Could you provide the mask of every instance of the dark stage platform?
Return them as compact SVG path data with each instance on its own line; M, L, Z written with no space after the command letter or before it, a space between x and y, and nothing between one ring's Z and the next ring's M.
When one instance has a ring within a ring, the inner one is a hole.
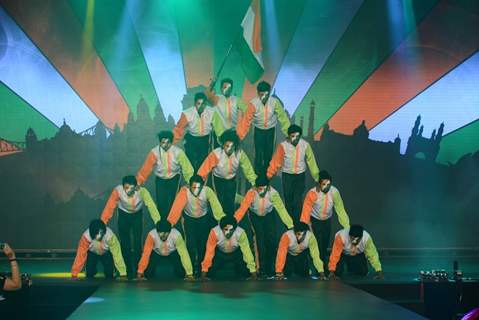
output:
M410 311L340 282L334 281L325 282L293 280L294 281L257 281L241 282L237 281L197 283L165 282L125 283L104 285L89 298L72 314L71 319L89 319L93 318L114 319L151 319L155 317L178 319L299 319L392 319L425 319Z
M64 319L68 317L75 319L147 319L161 317L169 317L175 319L243 319L249 317L268 319L347 319L421 319L427 315L419 284L416 280L417 270L450 269L450 257L386 257L382 260L385 273L384 280L374 280L370 277L363 279L345 277L340 281L319 281L295 279L283 281L215 281L199 283L186 283L181 281L161 280L149 282L110 282L99 279L94 281L70 279L68 272L71 266L71 260L20 260L21 271L31 273L34 279L34 286L28 291L14 297L17 303L24 303L23 308L15 308L17 313L16 318L47 319ZM464 281L463 313L479 305L478 291L479 261L477 257L455 257L459 262L465 276L471 278ZM8 266L4 261L0 261L0 270L6 270Z

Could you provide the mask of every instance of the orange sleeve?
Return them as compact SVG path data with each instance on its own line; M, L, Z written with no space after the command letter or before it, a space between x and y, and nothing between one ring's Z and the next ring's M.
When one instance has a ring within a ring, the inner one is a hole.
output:
M184 113L182 113L180 118L174 129L172 130L174 135L173 143L175 144L180 140L182 139L185 133L185 129L188 124L188 121Z
M328 268L330 272L334 272L336 270L336 266L340 259L343 249L343 245L344 245L340 236L336 235L333 246L331 254L329 260Z
M209 153L209 154L202 164L198 170L197 174L201 176L202 177L204 181L206 181L208 177L208 175L214 167L216 167L219 161L219 160L216 156L215 152L214 151Z
M118 190L114 189L111 194L101 214L101 220L107 225L109 221L113 215L114 211L117 206L119 198Z
M282 273L285 265L288 250L289 242L289 238L287 234L283 233L279 243L277 255L276 259L276 263L275 267L276 273Z
M268 179L271 179L282 166L284 161L284 156L285 154L283 146L279 144L269 164L267 171L267 175Z
M145 269L146 269L149 263L151 253L154 247L154 240L150 234L149 233L145 242L143 252L140 260L138 265L137 272L140 273L144 273Z
M215 249L217 244L217 240L216 235L213 229L212 229L209 234L209 235L206 246L206 251L205 256L202 263L201 264L202 272L208 272L209 268L211 267L212 263L215 253Z
M83 269L83 265L84 266L87 259L87 255L90 243L89 242L86 237L82 236L79 242L75 259L72 267L71 272L72 277L77 277L79 272Z
M254 190L250 189L247 193L242 201L240 206L236 211L234 215L234 216L238 223L241 221L248 210L250 206L254 199Z
M256 110L255 106L251 103L249 103L245 114L241 119L241 121L238 121L237 128L237 134L242 141L247 134L252 121Z
M155 166L157 161L157 157L155 155L151 150L144 162L143 165L137 173L136 177L138 184L139 185L143 185L148 178L152 171L154 166Z
M186 187L182 187L176 196L169 213L167 219L171 224L172 226L176 225L182 214L182 213L187 201L187 193L186 195L187 190Z
M216 106L218 103L219 99L217 95L215 93L213 89L212 89L208 86L204 91L206 96L213 106Z
M300 221L309 224L312 210L314 202L316 201L317 197L316 193L312 191L309 191L306 196L304 201L302 210L300 218Z

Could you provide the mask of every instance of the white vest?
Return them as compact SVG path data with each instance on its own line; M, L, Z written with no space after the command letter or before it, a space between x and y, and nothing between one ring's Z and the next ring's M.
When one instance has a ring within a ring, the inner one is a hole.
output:
M313 205L312 209L311 216L319 220L326 220L332 217L333 213L334 205L334 201L333 199L334 193L339 192L333 185L330 189L326 194L321 191L318 192L315 187L309 190L316 194L316 200Z
M140 191L135 191L133 195L134 196L128 197L122 185L118 185L118 186L114 188L116 189L119 195L119 200L118 207L122 210L128 213L135 213L142 209L143 205L143 201L140 195Z
M195 106L194 106L182 111L188 121L188 125L186 127L186 132L193 136L197 137L201 137L209 135L212 129L212 121L214 113L216 112L215 109L209 106L206 106L202 113L200 118Z
M218 249L224 253L231 253L235 251L239 246L239 239L242 234L244 231L241 227L237 226L230 239L225 238L223 231L219 225L212 229L215 233L217 240L217 245Z
M154 242L154 246L153 250L159 255L164 256L169 256L172 252L176 251L176 244L175 244L177 240L181 236L180 232L176 229L172 228L169 234L167 239L164 241L161 240L156 229L150 230L149 235L153 237Z
M353 247L349 236L349 228L338 231L338 232L335 234L340 236L343 243L343 253L347 255L351 255ZM356 247L356 253L361 253L365 251L365 246L370 237L369 233L365 231L363 231L363 235L360 242L359 243Z
M187 190L187 202L184 210L187 215L194 218L199 218L205 216L207 213L208 206L208 202L206 192L206 186L203 187L197 198L191 192L189 188L185 187Z
M259 193L255 190L254 191L254 197L253 201L250 206L250 210L254 213L259 216L264 216L269 213L273 210L274 206L271 200L272 194L277 193L277 191L271 186L269 186L269 190L268 191L265 195L264 197L260 197Z
M222 148L217 148L213 150L215 155L218 160L217 166L213 169L213 175L220 178L227 179L231 179L235 177L240 163L240 159L242 150L234 152L229 158Z
M155 170L155 175L163 179L170 179L172 178L181 172L181 167L178 161L179 154L183 152L183 150L174 145L171 145L167 152L158 146L157 146L150 151L155 155L157 160Z
M274 97L269 97L265 107L258 96L249 101L255 106L255 111L253 119L254 126L260 129L266 130L275 127L277 123L277 116L275 112L275 104L280 102Z
M298 174L302 173L306 171L306 150L309 145L310 144L301 138L296 146L292 145L289 141L282 141L281 145L284 151L284 159L282 169L283 172L290 174Z
M106 232L101 241L96 240L92 240L88 228L83 234L83 236L88 240L89 244L89 251L90 251L98 255L102 255L109 250L108 242L110 241L113 236L113 233L111 229L107 227Z
M238 119L238 100L236 96L231 96L227 99L224 95L217 95L218 99L217 107L224 123L225 129L229 129L235 127L236 127Z
M288 252L291 255L296 256L300 254L305 250L309 248L309 242L312 235L311 231L306 231L306 235L303 241L300 243L297 241L294 230L290 230L286 232L286 233L289 239Z

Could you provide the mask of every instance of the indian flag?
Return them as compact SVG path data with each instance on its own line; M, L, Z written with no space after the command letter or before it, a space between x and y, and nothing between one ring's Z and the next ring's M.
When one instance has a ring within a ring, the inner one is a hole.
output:
M243 35L240 40L239 48L242 61L242 66L248 80L252 83L256 82L262 75L264 71L264 67L262 58L261 29L261 22L260 5L259 0L253 0L241 24L243 31Z

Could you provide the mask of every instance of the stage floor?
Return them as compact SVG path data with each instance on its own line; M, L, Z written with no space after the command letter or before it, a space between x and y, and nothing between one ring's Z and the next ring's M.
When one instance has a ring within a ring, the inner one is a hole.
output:
M222 281L195 283L173 282L111 283L102 286L71 315L70 319L90 319L94 318L111 319L152 319L157 317L173 319L273 319L376 319L425 319L413 312L337 281L320 282L316 281L293 280L291 281Z
M479 257L384 257L382 261L385 277L382 281L368 278L343 277L341 281L319 281L296 279L281 281L218 281L190 283L169 280L145 282L130 282L95 280L73 280L68 277L72 261L68 259L62 260L20 260L21 271L32 274L35 283L30 292L30 304L28 313L50 319L62 319L70 315L74 319L88 318L117 319L147 319L159 316L171 316L175 319L210 319L229 318L233 319L254 316L266 319L280 319L292 317L296 319L322 318L329 319L385 319L424 319L409 309L424 314L420 309L418 283L416 279L419 270L444 269L450 271L452 267L452 260L457 260L466 277L479 279ZM4 261L0 261L0 270L8 270L8 264Z

